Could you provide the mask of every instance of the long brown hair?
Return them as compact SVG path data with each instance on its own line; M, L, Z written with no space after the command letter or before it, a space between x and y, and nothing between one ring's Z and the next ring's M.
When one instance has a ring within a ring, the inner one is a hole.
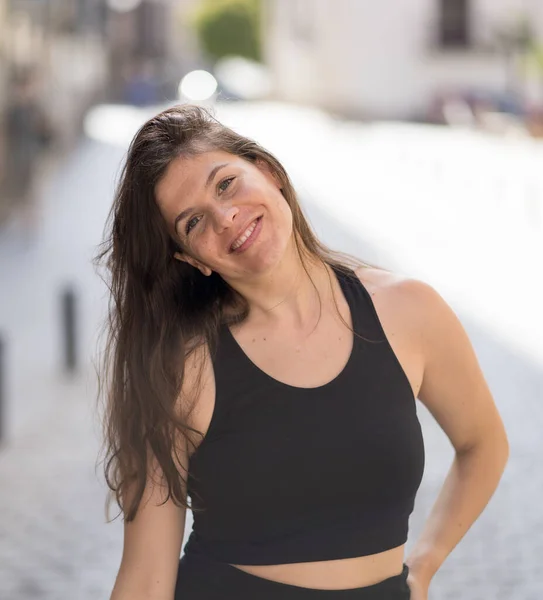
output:
M161 469L167 489L167 499L172 498L176 505L190 508L185 491L187 474L180 472L176 444L180 434L194 446L192 434L203 435L188 424L187 415L179 412L179 399L187 356L203 341L212 351L216 345L219 326L227 320L225 308L236 306L236 320L241 322L248 313L248 306L216 272L207 277L191 266L172 257L179 247L168 231L155 199L155 188L171 162L179 156L192 156L211 150L222 150L254 163L258 160L265 161L281 182L282 192L292 212L294 237L302 262L309 257L340 268L368 265L345 254L332 251L317 239L302 212L289 177L278 160L256 142L222 125L204 108L192 105L170 107L147 121L139 130L130 144L106 226L106 236L95 259L96 265L105 264L107 271L106 282L110 290L109 313L106 325L107 340L101 359L99 378L100 392L105 401L103 414L105 479L128 523L134 519L142 499L152 456Z

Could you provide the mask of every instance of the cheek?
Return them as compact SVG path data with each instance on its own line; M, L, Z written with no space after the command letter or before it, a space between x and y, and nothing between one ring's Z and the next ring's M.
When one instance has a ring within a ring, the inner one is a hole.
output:
M219 245L219 241L216 234L211 226L205 228L205 230L201 232L198 238L194 245L194 255L196 259L213 269L220 264L219 256L223 254L222 249Z
M197 261L201 262L205 262L209 254L209 241L207 236L204 232L189 236L190 242L185 244L188 253L191 257Z
M286 200L279 191L278 197L276 199L276 204L278 212L280 213L283 227L288 234L292 233L293 217L292 212Z
M208 236L208 232L204 232L201 236L195 249L197 255L202 261L207 262L211 259L215 253L214 250L213 240L209 234Z
M292 237L293 225L292 213L288 204L282 195L269 203L271 212L268 224L268 234L267 238L272 247L279 252L283 252Z

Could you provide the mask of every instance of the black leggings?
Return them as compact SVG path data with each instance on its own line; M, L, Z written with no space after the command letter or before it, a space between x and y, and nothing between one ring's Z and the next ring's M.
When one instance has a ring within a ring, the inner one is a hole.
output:
M374 585L351 589L330 590L314 589L277 582L247 573L231 565L190 556L184 555L180 561L174 600L409 600L410 592L407 583L408 569L405 565L402 573Z

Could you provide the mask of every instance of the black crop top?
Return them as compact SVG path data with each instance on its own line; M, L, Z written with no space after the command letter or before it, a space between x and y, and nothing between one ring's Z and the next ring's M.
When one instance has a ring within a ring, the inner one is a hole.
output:
M375 554L404 544L407 538L408 522L424 469L424 446L411 386L384 333L370 295L353 271L346 274L334 269L350 309L354 330L370 342L355 336L350 358L341 373L333 380L317 388L298 388L279 382L259 369L246 355L225 326L220 333L218 349L213 361L216 384L215 407L207 434L189 461L188 493L195 508L204 508L203 512L195 511L193 529L184 548L185 555L199 554L227 563L249 565L277 564L329 560Z

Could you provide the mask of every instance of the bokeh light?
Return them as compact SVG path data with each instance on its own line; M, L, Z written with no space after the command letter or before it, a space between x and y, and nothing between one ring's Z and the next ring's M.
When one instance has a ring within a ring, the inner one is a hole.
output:
M211 73L203 70L195 70L184 76L179 85L179 92L180 98L194 102L205 101L213 97L217 89L218 85L217 81Z

